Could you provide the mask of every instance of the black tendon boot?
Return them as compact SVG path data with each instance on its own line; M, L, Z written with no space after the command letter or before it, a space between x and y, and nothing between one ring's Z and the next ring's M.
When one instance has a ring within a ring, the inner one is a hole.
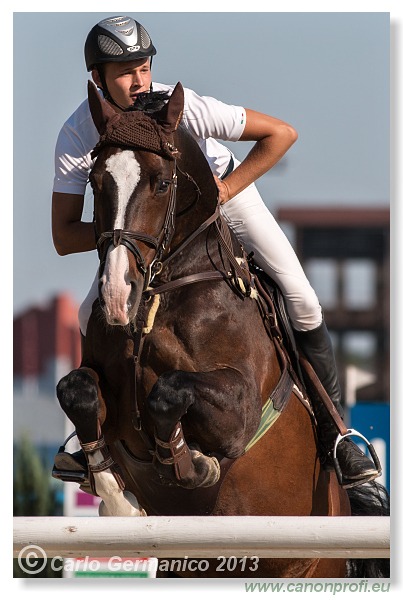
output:
M338 379L335 359L331 339L324 320L321 325L313 330L305 332L294 331L296 342L299 349L310 363L341 418L343 418L343 410L341 404L341 391ZM369 481L380 475L381 471L375 467L371 459L366 456L350 438L345 438L337 445L337 457L343 477L343 487L352 487ZM313 394L313 406L318 426L318 439L328 457L333 456L333 449L336 438L339 433L324 404Z

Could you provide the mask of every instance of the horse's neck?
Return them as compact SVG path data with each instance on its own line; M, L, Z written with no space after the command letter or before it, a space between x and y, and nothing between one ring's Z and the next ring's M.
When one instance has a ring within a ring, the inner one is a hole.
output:
M171 245L171 252L179 247L182 242L202 225L215 211L217 207L217 190L211 170L203 154L195 140L186 132L179 128L175 142L182 155L178 163L178 181L176 214L179 215L176 219L175 233ZM201 193L198 198L198 187Z

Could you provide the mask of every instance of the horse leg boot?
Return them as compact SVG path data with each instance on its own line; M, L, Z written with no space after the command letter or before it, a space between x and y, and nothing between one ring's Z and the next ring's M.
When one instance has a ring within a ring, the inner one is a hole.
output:
M194 445L188 446L183 434L182 425L178 420L167 442L160 439L155 435L156 449L154 456L154 466L162 478L167 484L173 479L177 484L185 488L192 489L196 487L209 487L217 483L220 473L220 467L216 458L203 455Z
M145 511L140 507L136 498L131 492L124 491L125 485L119 467L114 461L110 454L99 426L99 433L98 438L95 442L85 443L79 441L87 460L90 476L90 483L92 492L102 498L99 508L99 512L100 516L146 516Z
M324 319L320 326L313 330L304 332L294 331L295 338L298 346L313 368L341 418L343 418L343 411L341 403L341 391L338 379L335 358L331 340ZM337 445L337 456L346 486L359 485L375 478L380 474L370 458L366 456L350 438L345 438ZM313 406L318 426L318 438L328 458L331 456L336 438L339 433L327 409L317 396L317 394L312 394Z
M217 483L220 475L220 468L219 463L215 457L205 455L193 445L188 446L182 427L181 419L191 408L195 402L195 387L194 383L197 374L190 374L178 371L173 371L161 375L153 387L147 399L147 406L154 423L154 436L156 447L154 455L153 464L163 483L170 485L174 484L189 489L200 487L209 487Z

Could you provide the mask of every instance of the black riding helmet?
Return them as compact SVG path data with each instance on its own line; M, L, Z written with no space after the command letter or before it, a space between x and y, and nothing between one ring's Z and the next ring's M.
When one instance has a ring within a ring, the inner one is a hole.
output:
M88 71L97 68L102 84L105 98L118 106L110 95L106 85L103 68L104 64L110 62L117 62L137 60L146 58L150 58L150 65L152 58L157 52L148 33L140 23L130 17L124 16L115 16L104 19L92 28L87 37L84 50L86 66Z
M124 16L116 16L104 19L92 28L87 37L85 45L85 58L87 70L90 71L96 66L108 62L118 62L135 60L155 56L156 50L145 28L138 22L130 17Z

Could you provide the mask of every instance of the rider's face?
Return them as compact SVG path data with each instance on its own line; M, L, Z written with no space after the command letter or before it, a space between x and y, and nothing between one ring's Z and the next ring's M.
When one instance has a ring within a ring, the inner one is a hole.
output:
M105 64L104 72L105 78L109 93L115 102L123 108L127 108L134 103L139 93L149 91L151 83L151 79L150 58L135 60L127 62L113 62ZM97 72L93 72L94 81L99 85L99 81L95 80L100 77Z

